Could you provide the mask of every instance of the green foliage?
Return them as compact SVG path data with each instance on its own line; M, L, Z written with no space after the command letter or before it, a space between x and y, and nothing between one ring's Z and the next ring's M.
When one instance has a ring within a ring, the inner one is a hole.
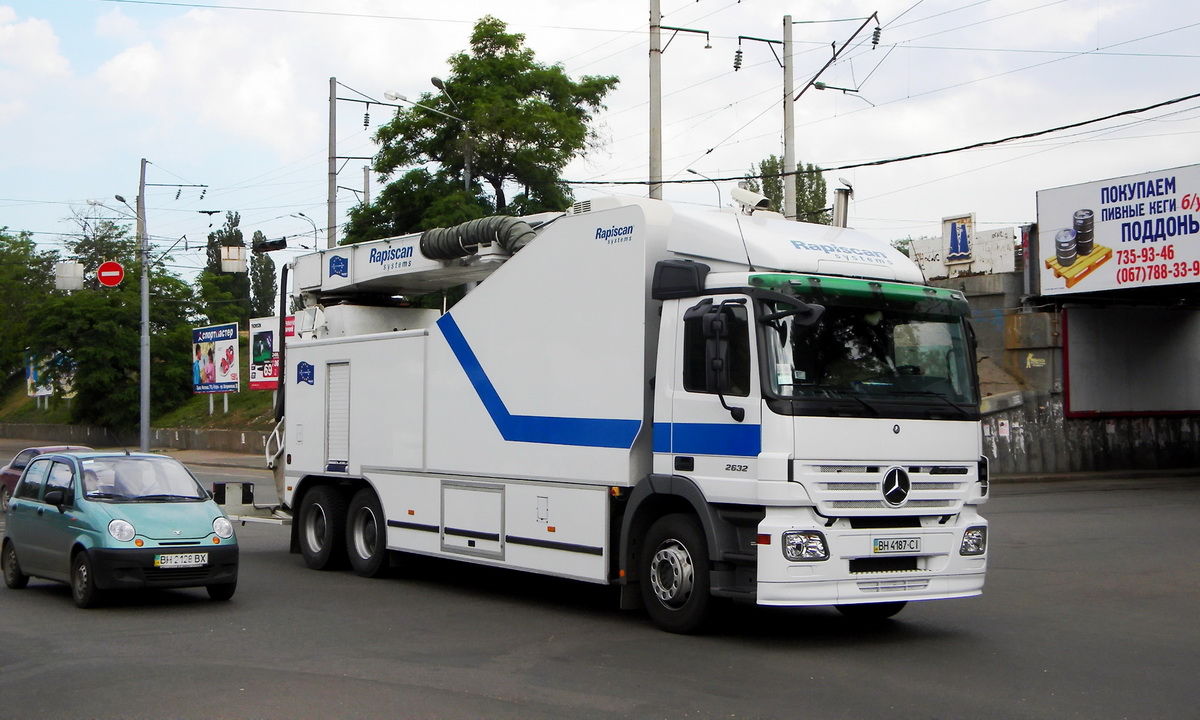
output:
M795 216L798 221L829 225L832 220L831 212L826 203L827 193L826 183L819 167L812 164L797 163ZM750 174L746 176L749 189L767 196L771 202L771 209L778 212L783 212L784 197L783 169L783 160L772 154L756 165L752 165Z
M58 259L54 253L39 252L29 233L9 234L6 228L0 228L0 306L4 306L4 320L0 324L0 378L20 372L24 364L24 350L28 345L32 318L39 308L43 306L53 287L54 262Z
M256 253L251 255L249 266L249 271L251 291L251 312L253 317L269 317L278 312L277 303L277 288L276 265L267 253ZM260 231L255 230L252 243L257 244L266 241L265 235Z
M197 277L198 293L201 304L201 309L209 324L236 323L244 327L251 313L250 279L247 273L225 273L221 271L221 247L246 246L239 226L241 214L228 211L224 227L208 235L207 258L206 267Z
M390 184L370 206L353 209L345 233L349 243L440 226L448 226L488 214L524 214L565 208L571 201L571 193L559 177L569 161L595 144L596 136L590 125L594 113L603 108L602 100L618 83L617 77L585 76L574 82L560 66L537 63L531 50L524 47L524 35L508 32L506 23L487 15L474 25L469 51L452 56L444 92L423 94L416 102L437 112L420 107L400 108L393 120L380 128L375 139L381 144L373 169L387 177L412 167L396 181L401 187L392 193ZM465 189L463 181L467 156L471 158L471 190ZM510 184L522 189L511 204L506 197ZM436 164L434 173L422 168Z
M409 171L384 187L374 202L367 205L358 205L350 209L345 242L354 243L401 235L436 227L446 227L491 214L492 208L485 198L467 193L460 184L443 171L433 174L422 168Z
M40 309L34 323L30 349L39 357L62 359L52 363L46 377L60 387L69 385L77 394L71 406L72 421L126 430L137 425L140 402L140 288L138 283L124 283L116 288L101 288L51 296ZM190 390L190 331L187 317L193 312L188 285L174 276L152 273L150 310L151 414L179 405ZM134 266L130 275L140 276L140 267Z

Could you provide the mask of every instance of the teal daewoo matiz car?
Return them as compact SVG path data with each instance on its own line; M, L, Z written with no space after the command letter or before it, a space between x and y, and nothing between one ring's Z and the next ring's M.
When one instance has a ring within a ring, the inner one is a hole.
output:
M6 585L16 590L25 587L31 576L69 583L76 606L88 608L100 602L105 590L127 588L176 588L204 586L213 600L230 600L236 589L239 553L233 525L185 466L169 456L140 453L62 452L38 456L27 465L10 500L0 559Z

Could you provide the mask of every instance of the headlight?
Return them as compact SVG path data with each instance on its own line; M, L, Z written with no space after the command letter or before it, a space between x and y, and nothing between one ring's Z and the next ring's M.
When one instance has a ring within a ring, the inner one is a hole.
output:
M233 525L226 517L222 516L213 520L213 530L219 537L225 539L230 538L233 534Z
M802 531L793 530L782 532L782 549L786 559L793 562L823 561L829 559L829 554L825 539L822 533L818 531Z
M113 519L108 526L108 533L115 539L122 542L127 542L133 539L136 533L132 524L125 520L121 519Z
M986 552L987 540L987 528L984 526L966 528L960 548L960 554L966 556L975 556L982 555Z

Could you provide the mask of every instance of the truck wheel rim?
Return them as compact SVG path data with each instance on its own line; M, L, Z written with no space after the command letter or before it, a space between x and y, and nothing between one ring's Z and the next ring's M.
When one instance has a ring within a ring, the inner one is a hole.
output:
M315 551L320 551L324 546L327 529L327 525L324 510L320 505L314 505L310 510L308 520L305 524L307 542L310 548Z
M668 540L661 545L651 562L650 581L654 593L663 605L672 608L682 607L690 596L694 586L694 567L692 559L685 546L675 540Z
M364 507L359 511L354 520L354 530L353 535L355 550L361 558L370 558L374 553L378 543L378 524L374 512L369 508Z

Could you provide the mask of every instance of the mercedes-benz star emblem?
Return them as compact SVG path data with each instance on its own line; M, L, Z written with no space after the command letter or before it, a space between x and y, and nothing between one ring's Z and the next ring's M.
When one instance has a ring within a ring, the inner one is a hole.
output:
M886 472L881 487L884 500L890 507L900 507L904 505L911 490L911 481L907 472L902 467L892 467Z

